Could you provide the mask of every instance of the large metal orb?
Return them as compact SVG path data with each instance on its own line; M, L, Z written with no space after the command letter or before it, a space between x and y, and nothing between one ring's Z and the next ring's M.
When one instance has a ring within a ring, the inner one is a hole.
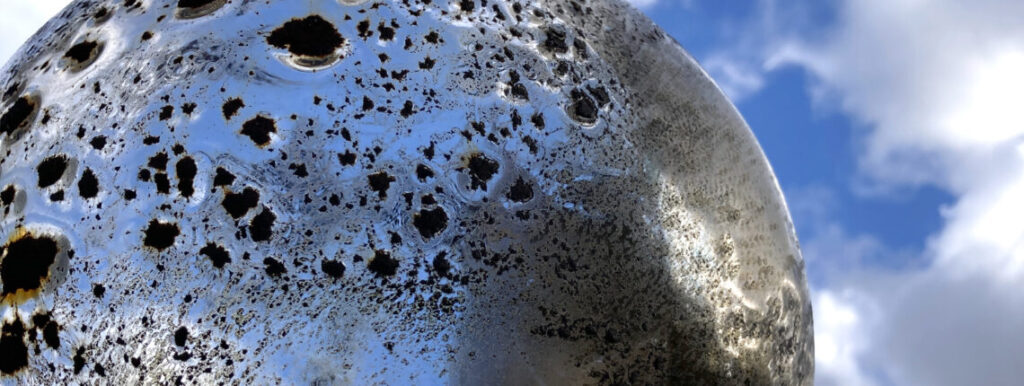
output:
M812 378L812 324L802 260L781 193L759 146L740 116L693 59L643 15L619 1L418 1L76 0L29 41L0 73L0 192L3 246L0 267L3 303L0 372L5 383L392 384L802 384Z

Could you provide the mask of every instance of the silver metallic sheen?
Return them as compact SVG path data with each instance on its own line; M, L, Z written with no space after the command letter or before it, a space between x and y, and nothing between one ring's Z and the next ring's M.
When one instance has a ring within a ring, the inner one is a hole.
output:
M185 384L811 384L813 376L812 318L802 259L787 208L766 158L744 120L692 57L641 13L619 0L292 1L216 0L76 0L41 29L0 72L0 227L3 289L0 382L7 384L106 383Z

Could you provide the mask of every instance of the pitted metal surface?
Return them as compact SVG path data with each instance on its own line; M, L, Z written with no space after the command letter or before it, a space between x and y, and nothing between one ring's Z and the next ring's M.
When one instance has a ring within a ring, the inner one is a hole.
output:
M807 384L812 380L812 322L800 253L784 201L763 153L741 117L691 57L639 12L617 1L253 1L249 0L111 1L79 0L47 24L0 73L0 198L4 244L0 265L3 292L2 379L3 383L380 384Z

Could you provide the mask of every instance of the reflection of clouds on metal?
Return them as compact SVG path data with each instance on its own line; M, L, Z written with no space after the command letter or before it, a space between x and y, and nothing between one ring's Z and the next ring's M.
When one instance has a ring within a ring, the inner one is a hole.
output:
M4 367L5 376L40 383L105 376L107 381L286 382L623 383L807 383L812 373L811 317L800 256L786 208L764 156L742 119L690 57L639 13L621 3L419 2L418 3L179 1L76 2L31 40L0 76L3 90L0 179L7 267L19 241L52 237L68 267L61 280L20 301L7 302L0 350L25 348L24 365ZM46 346L32 334L48 328L59 344Z

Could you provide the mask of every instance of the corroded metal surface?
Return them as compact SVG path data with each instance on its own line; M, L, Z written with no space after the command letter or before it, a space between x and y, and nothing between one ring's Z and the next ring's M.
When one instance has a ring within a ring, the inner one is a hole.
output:
M0 269L3 295L2 376L3 383L334 383L579 384L718 383L809 384L812 373L811 314L798 246L779 189L759 146L736 111L690 57L649 20L620 2L391 1L82 1L76 1L32 38L0 74L0 197L4 246Z

